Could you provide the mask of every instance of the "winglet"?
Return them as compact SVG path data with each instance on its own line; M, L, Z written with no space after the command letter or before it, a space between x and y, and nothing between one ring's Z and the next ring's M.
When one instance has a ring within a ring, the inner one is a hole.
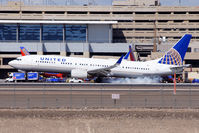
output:
M30 53L28 52L26 48L21 46L20 49L22 57L23 56L30 55Z
M123 54L116 63L117 64L119 65L119 63L120 65L124 56Z
M129 52L125 55L124 59L127 60L131 52L129 49Z

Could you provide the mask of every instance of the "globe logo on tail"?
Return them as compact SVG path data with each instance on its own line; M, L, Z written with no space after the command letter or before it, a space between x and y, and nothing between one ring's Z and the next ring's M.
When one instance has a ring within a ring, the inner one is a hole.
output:
M167 53L167 54L160 59L158 63L162 64L175 65L182 65L182 60L181 56L178 51L173 48L171 48Z

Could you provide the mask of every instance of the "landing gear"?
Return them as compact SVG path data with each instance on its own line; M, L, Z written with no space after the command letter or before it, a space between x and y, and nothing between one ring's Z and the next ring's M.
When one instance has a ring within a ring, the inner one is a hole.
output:
M101 83L102 82L102 78L101 77L97 77L99 78L96 78L95 82L97 83Z

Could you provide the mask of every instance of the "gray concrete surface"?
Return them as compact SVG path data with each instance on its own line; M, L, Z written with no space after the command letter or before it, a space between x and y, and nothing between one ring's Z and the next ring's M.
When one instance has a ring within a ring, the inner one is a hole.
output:
M199 108L199 89L198 85L189 84L185 85L179 84L177 87L177 92L175 96L173 93L173 84L151 84L145 85L137 84L133 85L111 84L34 84L20 83L14 84L1 84L0 89L0 108L132 108L136 107L153 108ZM116 100L112 99L112 94L119 94L119 99Z

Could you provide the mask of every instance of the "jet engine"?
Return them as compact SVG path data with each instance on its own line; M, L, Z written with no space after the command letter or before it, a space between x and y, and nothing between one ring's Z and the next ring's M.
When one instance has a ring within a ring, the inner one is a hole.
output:
M88 76L87 71L82 69L73 69L71 72L71 77L74 78L87 78Z

